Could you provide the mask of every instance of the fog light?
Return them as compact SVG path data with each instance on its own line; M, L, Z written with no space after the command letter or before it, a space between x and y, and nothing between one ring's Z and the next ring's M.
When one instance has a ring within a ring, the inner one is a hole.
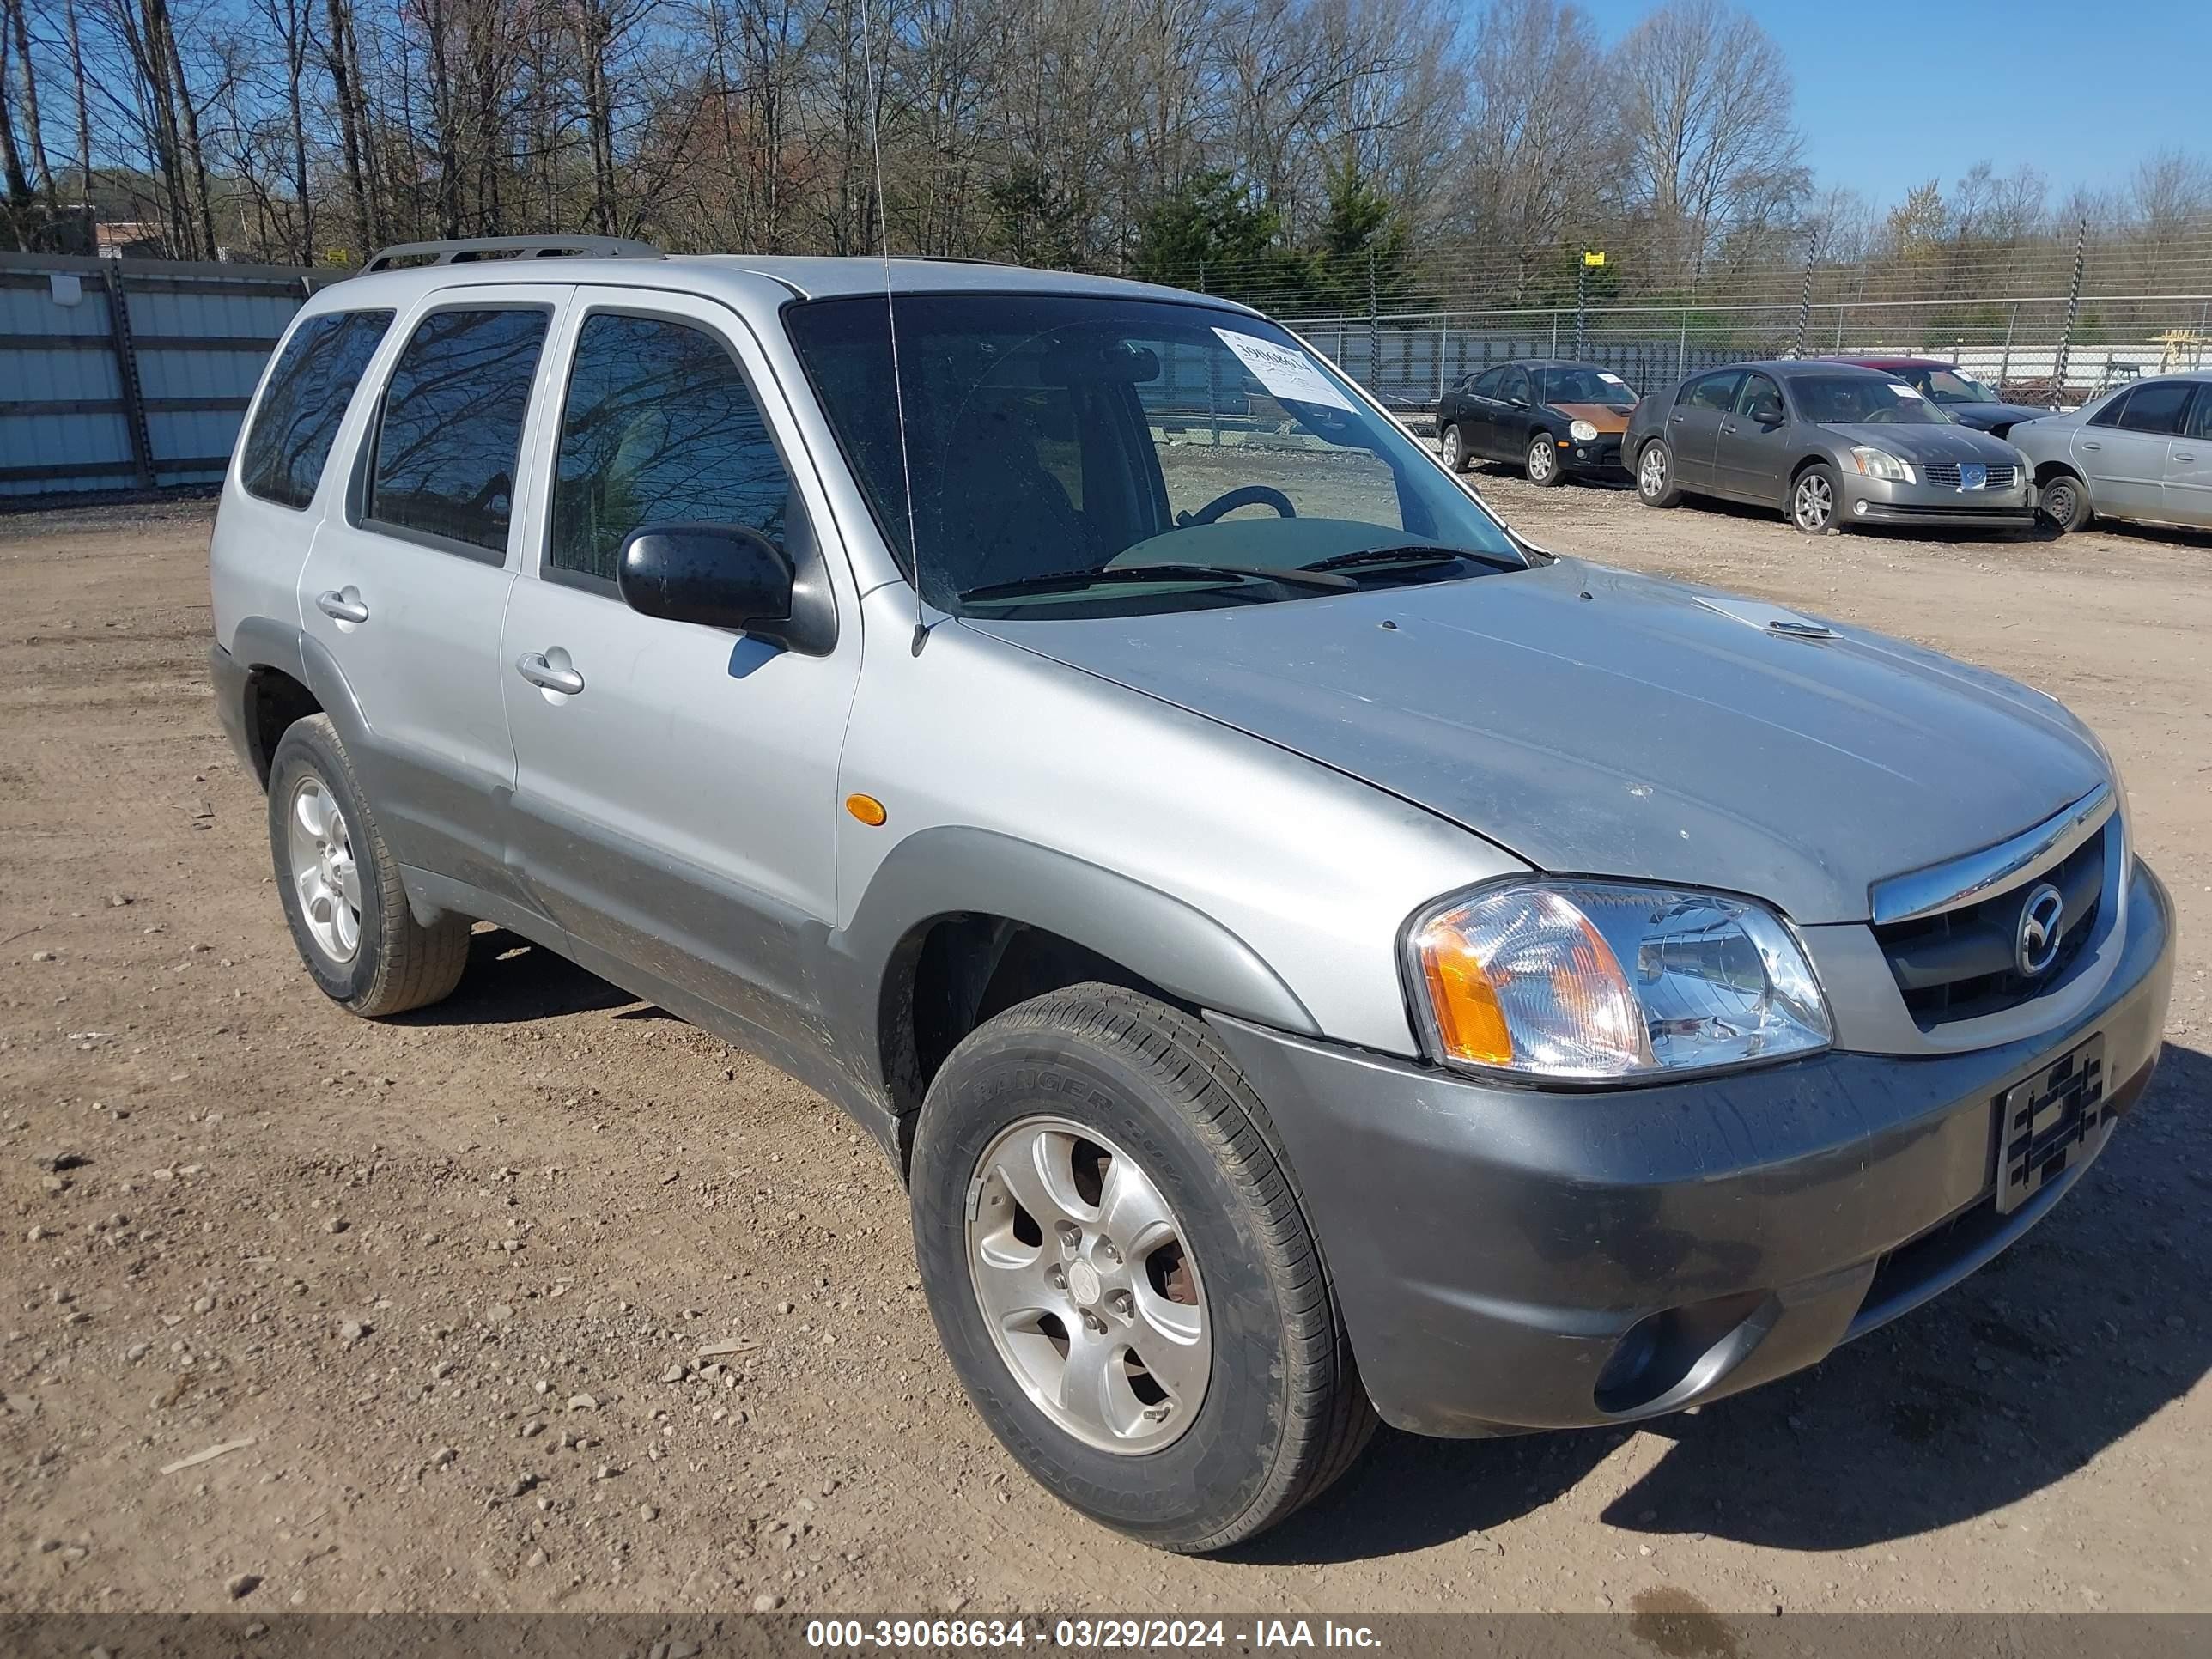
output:
M1863 499L1854 502L1853 510L1855 516L1863 516L1868 509L1868 502Z

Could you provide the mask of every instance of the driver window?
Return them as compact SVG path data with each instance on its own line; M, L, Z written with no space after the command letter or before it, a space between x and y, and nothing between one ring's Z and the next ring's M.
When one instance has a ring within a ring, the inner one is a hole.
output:
M548 578L612 582L620 545L631 532L646 523L675 521L744 526L782 543L791 483L742 372L722 342L702 328L665 319L597 313L586 318L580 332L562 416L559 453L544 568Z
M1784 406L1779 388L1774 380L1762 374L1747 375L1735 404L1737 413L1761 426L1778 425L1783 417Z
M1507 403L1532 401L1529 379L1525 370L1514 367L1506 372L1499 395Z
M1503 367L1488 370L1474 381L1473 390L1475 395L1492 399L1498 398L1507 372Z

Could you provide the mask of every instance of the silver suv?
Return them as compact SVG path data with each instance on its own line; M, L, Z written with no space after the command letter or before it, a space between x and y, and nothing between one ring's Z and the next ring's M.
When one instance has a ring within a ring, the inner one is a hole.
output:
M2130 847L2124 788L2094 736L2046 696L1908 646L1778 609L1545 554L1508 529L1366 394L1283 327L1221 301L1126 283L953 263L665 257L632 245L500 260L479 245L434 245L316 294L276 352L226 483L212 549L217 704L239 752L264 784L281 902L315 983L356 1013L391 1016L453 990L479 921L512 931L762 1054L840 1103L877 1138L909 1184L916 1255L950 1360L994 1434L1050 1490L1104 1523L1170 1550L1217 1550L1281 1520L1348 1467L1377 1420L1445 1437L1625 1423L1710 1401L1813 1363L1986 1263L2075 1185L2150 1078L2171 983L2171 903Z

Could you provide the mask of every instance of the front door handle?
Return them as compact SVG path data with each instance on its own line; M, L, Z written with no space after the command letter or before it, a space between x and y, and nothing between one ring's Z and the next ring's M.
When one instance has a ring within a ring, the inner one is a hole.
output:
M2175 460L2182 462L2193 462L2196 459L2193 453L2176 452L2173 457Z
M361 600L357 590L349 587L343 590L326 591L318 595L315 601L317 607L325 615L342 623L358 624L365 623L369 617L369 610Z
M1724 434L1732 434L1736 432L1738 428L1733 419L1723 422L1719 429Z
M550 661L548 653L527 653L520 657L515 665L517 672L528 682L541 688L567 696L574 696L585 690L585 681L580 673L567 665L565 653L561 653L563 659L560 665Z
M2083 449L2088 451L2100 451L2102 447L2100 442L2089 441L2084 441L2080 447Z

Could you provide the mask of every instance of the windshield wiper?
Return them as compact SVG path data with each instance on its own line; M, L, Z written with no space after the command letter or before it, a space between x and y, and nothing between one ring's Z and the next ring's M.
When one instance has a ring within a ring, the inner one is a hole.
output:
M1525 568L1523 562L1492 554L1423 544L1416 544L1343 553L1297 568L1308 573L1328 573L1371 565L1386 564L1424 568L1466 561L1508 570Z
M1073 591L1103 583L1163 580L1256 580L1334 592L1355 589L1358 584L1351 578L1334 577L1311 568L1277 568L1179 562L1164 562L1048 573L965 590L958 596L963 600L984 600L1019 595Z

